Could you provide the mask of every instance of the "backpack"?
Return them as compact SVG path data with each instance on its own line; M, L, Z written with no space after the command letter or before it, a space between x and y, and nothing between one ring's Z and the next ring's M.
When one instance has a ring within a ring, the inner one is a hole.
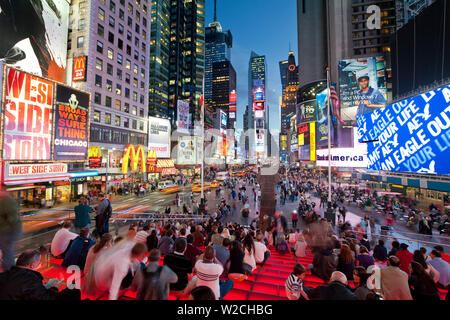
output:
M154 272L148 272L146 268L142 269L143 279L142 286L138 293L137 298L139 300L165 300L165 294L164 290L165 288L161 285L160 280L160 275L162 271L163 266L159 266Z

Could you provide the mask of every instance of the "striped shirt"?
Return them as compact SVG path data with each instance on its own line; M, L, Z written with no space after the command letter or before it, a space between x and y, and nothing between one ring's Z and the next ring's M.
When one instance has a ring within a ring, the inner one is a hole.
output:
M292 272L286 281L285 285L287 297L291 300L296 300L299 298L300 294L300 290L304 289L303 288L302 286L303 284L302 280L293 273Z
M138 243L146 243L146 240L149 235L150 234L146 231L142 230L142 231L137 232L135 236L135 241Z
M204 262L203 260L199 260L195 265L195 269L197 273L197 282L196 286L206 286L210 288L214 293L217 301L220 297L219 278L223 271L223 267L220 264Z

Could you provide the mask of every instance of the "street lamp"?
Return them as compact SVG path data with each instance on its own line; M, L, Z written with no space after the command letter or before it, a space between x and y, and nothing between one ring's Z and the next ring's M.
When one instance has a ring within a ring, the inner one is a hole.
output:
M335 214L332 208L332 204L331 183L332 179L331 178L331 125L330 98L331 96L329 67L326 68L327 74L327 118L328 134L328 197L327 210L326 215L327 219L331 220L334 226L336 223L335 219Z

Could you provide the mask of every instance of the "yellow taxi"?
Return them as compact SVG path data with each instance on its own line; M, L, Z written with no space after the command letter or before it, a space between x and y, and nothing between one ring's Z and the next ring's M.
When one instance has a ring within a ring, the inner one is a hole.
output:
M215 188L220 187L220 183L216 181L214 181L210 183L210 187L213 188Z
M182 188L179 186L171 186L160 190L160 192L168 194L178 192L180 192Z
M195 192L201 192L201 183L194 183L196 184L192 184L192 191ZM211 187L209 183L204 183L204 188L203 186L204 191L209 190Z

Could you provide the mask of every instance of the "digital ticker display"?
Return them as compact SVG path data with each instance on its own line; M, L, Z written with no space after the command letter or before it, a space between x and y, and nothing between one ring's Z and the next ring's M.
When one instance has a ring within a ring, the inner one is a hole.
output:
M428 92L361 116L357 120L359 142L368 142L368 169L372 170L395 171L431 174L450 174L450 85Z

